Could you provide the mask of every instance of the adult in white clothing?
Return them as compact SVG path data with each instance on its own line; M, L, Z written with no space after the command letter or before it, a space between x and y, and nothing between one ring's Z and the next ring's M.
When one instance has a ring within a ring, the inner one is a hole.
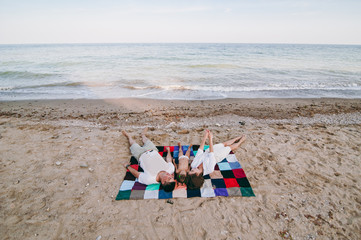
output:
M172 192L175 186L174 173L175 168L171 161L165 161L160 155L155 145L146 137L147 127L142 133L142 138L144 145L142 146L136 143L132 137L125 131L122 131L123 135L127 137L129 141L130 146L130 150L132 154L138 161L140 166L145 172L139 172L133 168L127 163L126 168L137 178L139 182L147 185L157 183L161 183L161 184L165 192Z
M226 158L228 154L232 151L234 151L246 140L246 136L241 136L227 141L219 144L213 145L213 136L212 131L206 130L200 146L194 159L191 164L191 170L188 174L190 179L188 183L189 188L200 188L203 184L204 181L203 176L212 173L216 164ZM205 143L208 137L209 141L209 148L204 151Z

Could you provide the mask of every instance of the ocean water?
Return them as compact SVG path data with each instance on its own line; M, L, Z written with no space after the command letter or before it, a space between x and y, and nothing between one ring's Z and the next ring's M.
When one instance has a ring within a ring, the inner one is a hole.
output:
M95 99L131 97L161 99L188 99L255 98L318 98L322 97L361 98L361 46L345 45L302 45L280 44L48 44L38 45L0 45L0 100L57 99L77 99L82 98Z

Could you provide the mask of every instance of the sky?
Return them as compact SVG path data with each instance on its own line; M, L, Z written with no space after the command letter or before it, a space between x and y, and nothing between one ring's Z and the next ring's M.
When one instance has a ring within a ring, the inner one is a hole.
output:
M0 44L47 43L163 43L167 42L176 43L180 42L225 43L294 43L317 44L361 44L361 0L61 0L57 1L45 0L0 0Z

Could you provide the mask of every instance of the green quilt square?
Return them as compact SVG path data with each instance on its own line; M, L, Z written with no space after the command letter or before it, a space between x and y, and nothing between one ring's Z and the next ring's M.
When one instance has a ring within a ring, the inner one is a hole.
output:
M250 197L255 196L255 195L251 187L241 187L241 190L242 196L246 197Z
M131 194L131 190L127 190L123 191L119 191L117 197L116 195L116 200L125 200L129 199L129 198Z
M146 189L148 191L159 190L160 186L160 184L158 183L156 184L152 184L147 186Z

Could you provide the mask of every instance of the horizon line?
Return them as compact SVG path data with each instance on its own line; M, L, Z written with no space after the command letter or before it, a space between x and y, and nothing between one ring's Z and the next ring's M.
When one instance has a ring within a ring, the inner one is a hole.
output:
M293 43L287 42L281 43L283 42L268 42L270 43L265 42L261 42L255 43L257 42L68 42L50 43L45 42L43 43L0 43L0 45L79 45L83 44L86 45L117 44L247 44L252 45L250 44L275 45L332 45L357 46L361 46L361 43Z

